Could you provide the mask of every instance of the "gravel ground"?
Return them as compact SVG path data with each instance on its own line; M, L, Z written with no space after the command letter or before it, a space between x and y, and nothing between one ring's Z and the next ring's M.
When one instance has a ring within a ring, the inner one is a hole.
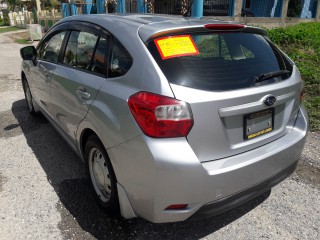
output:
M153 224L140 219L125 220L120 217L109 216L96 205L88 190L88 183L84 173L84 165L47 121L42 117L30 117L24 98L19 77L20 62L19 55L19 49L21 45L13 43L9 35L0 35L0 155L0 239L12 239L320 239L320 132L309 133L305 149L296 172L287 179L267 193L235 209L216 217L202 220L189 220L180 223L160 224Z

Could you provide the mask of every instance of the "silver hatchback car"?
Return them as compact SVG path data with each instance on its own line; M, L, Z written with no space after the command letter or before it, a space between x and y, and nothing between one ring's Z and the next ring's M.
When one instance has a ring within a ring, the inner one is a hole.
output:
M298 70L294 63L268 39L264 30L258 28L226 22L200 20L158 15L84 15L65 18L52 27L35 48L31 46L20 49L23 60L21 75L23 87L29 110L33 114L39 111L46 117L85 162L94 195L100 205L111 212L120 212L124 218L140 217L152 222L167 222L182 221L191 217L214 216L237 206L263 193L284 179L294 171L303 148L308 127L308 115L302 103L302 81Z

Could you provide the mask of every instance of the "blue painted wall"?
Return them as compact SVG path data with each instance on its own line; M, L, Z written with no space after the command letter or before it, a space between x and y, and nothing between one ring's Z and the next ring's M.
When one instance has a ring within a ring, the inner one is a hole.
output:
M302 5L303 7L300 16L302 18L315 18L316 16L317 6L318 0L301 0Z
M191 11L191 17L201 18L203 15L203 0L194 0Z
M62 15L63 17L67 17L70 16L70 12L69 5L68 3L62 3L61 5L62 11Z
M106 0L96 0L96 4L97 12L98 14L102 13L106 13L106 9L105 4Z
M117 12L120 13L125 13L126 11L125 4L125 0L118 0L117 5Z
M282 8L283 0L251 0L251 6L247 9L249 10L253 13L255 17L281 17L281 12ZM243 0L243 7L244 9L245 5L246 0Z

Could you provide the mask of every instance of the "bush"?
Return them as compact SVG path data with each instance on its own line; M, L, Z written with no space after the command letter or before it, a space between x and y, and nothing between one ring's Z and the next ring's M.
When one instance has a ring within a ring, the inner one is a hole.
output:
M8 16L9 12L7 9L3 9L5 10L2 10L3 14L3 25L6 26L10 26L10 22L9 15Z
M295 62L301 73L305 86L305 104L308 110L310 118L310 129L314 131L320 131L320 57L320 23L302 23L297 25L285 28L280 28L268 30L268 34L271 40L287 53L290 58Z

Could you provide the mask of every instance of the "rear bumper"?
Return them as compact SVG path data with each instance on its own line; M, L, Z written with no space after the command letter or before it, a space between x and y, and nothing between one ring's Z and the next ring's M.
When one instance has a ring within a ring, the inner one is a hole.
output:
M294 169L304 146L308 125L308 116L303 106L302 106L294 126L286 135L268 144L244 153L221 159L204 163L200 163L185 138L169 139L154 139L141 135L115 147L107 149L119 183L123 186L134 214L152 222L169 222L182 221L195 214L195 217L216 215L239 205L263 193L288 176ZM171 204L188 204L188 208L181 210L164 210Z
M239 206L261 195L269 190L274 186L278 184L286 178L293 173L297 166L297 162L289 167L278 173L272 177L256 185L245 190L235 194L218 200L214 202L209 203L201 207L195 214L190 217L192 218L206 218L214 216L227 211L231 209Z

